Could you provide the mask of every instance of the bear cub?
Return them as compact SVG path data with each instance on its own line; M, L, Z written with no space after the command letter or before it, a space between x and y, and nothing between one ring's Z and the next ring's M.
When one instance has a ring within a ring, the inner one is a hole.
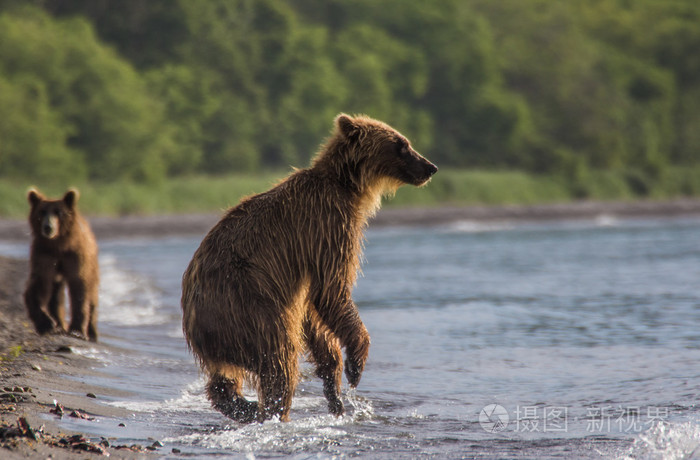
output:
M370 338L351 296L360 262L364 226L379 207L381 196L392 193L403 184L423 186L438 169L413 149L409 141L392 127L368 117L341 114L336 118L333 133L308 168L297 170L269 191L245 199L227 212L202 241L183 276L182 290L183 330L188 344L209 379L206 390L213 407L238 422L262 421L275 417L287 421L297 380L299 354L307 350L316 367L316 374L323 382L323 390L331 414L340 415L345 411L340 397L343 366L341 347L345 348L345 373L351 387L358 386L369 351ZM244 399L242 389L246 382L258 387L258 403Z
M39 334L67 332L82 339L97 340L97 316L99 279L98 248L95 237L87 221L81 216L76 206L79 196L77 189L69 189L61 200L49 200L34 188L28 192L28 200L31 206L29 221L32 233L32 240L30 254L30 275L24 297L29 316ZM66 328L65 311L65 290L67 286L72 310L70 326Z

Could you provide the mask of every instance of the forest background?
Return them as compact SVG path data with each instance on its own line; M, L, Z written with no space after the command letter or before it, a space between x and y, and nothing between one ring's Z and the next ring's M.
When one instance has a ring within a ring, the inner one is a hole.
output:
M425 0L0 0L0 216L26 215L25 193L30 184L57 195L70 185L81 188L84 211L107 214L200 211L225 208L244 194L263 190L293 167L304 167L328 133L337 112L364 113L394 126L409 137L418 150L442 168L428 188L418 191L399 191L396 204L528 203L580 199L648 199L700 195L700 3L696 0Z

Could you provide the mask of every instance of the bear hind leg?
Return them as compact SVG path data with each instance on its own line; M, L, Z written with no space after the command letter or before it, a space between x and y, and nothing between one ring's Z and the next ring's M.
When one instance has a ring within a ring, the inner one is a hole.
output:
M289 414L291 407L292 399L296 384L296 363L290 362L287 367L275 365L271 367L264 368L259 376L259 388L260 410L258 418L260 422L279 416L280 421L284 422L289 421Z
M304 328L307 346L313 360L316 365L316 374L323 382L323 391L328 403L329 413L338 416L343 415L345 411L341 398L342 370L342 354L339 339L323 324L321 319L314 313L306 320Z
M254 421L258 418L258 404L254 402L248 401L242 396L242 380L229 378L218 372L211 375L206 389L207 395L213 407L224 415L240 423L250 423Z

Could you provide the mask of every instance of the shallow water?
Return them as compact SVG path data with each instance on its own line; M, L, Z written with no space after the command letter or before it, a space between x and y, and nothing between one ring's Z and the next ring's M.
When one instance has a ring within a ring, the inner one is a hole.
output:
M320 382L306 364L293 404L290 423L271 422L240 427L212 410L203 394L204 382L182 338L179 301L181 276L201 238L135 239L100 242L102 279L100 328L103 340L117 351L107 352L87 346L78 351L94 358L99 375L81 380L129 392L130 396L107 399L107 403L134 412L128 420L103 418L97 422L66 420L66 426L99 436L114 436L125 442L148 444L148 437L164 442L163 454L173 448L202 457L289 457L465 458L692 458L700 455L700 282L700 219L618 221L606 218L595 221L492 225L464 222L441 228L394 228L368 231L363 271L353 295L372 338L370 357L358 390L345 396L348 415L338 418L328 415ZM0 244L1 253L18 255L27 249Z

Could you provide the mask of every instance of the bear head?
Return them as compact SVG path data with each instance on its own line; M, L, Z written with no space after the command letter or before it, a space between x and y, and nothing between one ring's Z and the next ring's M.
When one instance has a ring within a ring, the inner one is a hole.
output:
M79 197L79 192L75 189L69 189L65 194L62 199L56 200L50 200L45 197L36 189L31 189L28 193L28 200L31 206L29 219L33 234L37 237L41 237L50 240L56 239L67 234L72 226L76 210L76 203Z
M353 183L362 191L372 188L379 187L390 193L394 191L400 186L406 184L421 186L427 183L438 168L413 149L408 139L396 130L383 122L361 115L352 117L342 113L335 119L335 134L321 156L331 156L326 160L335 165L334 169L345 179ZM319 161L325 160L319 157Z

